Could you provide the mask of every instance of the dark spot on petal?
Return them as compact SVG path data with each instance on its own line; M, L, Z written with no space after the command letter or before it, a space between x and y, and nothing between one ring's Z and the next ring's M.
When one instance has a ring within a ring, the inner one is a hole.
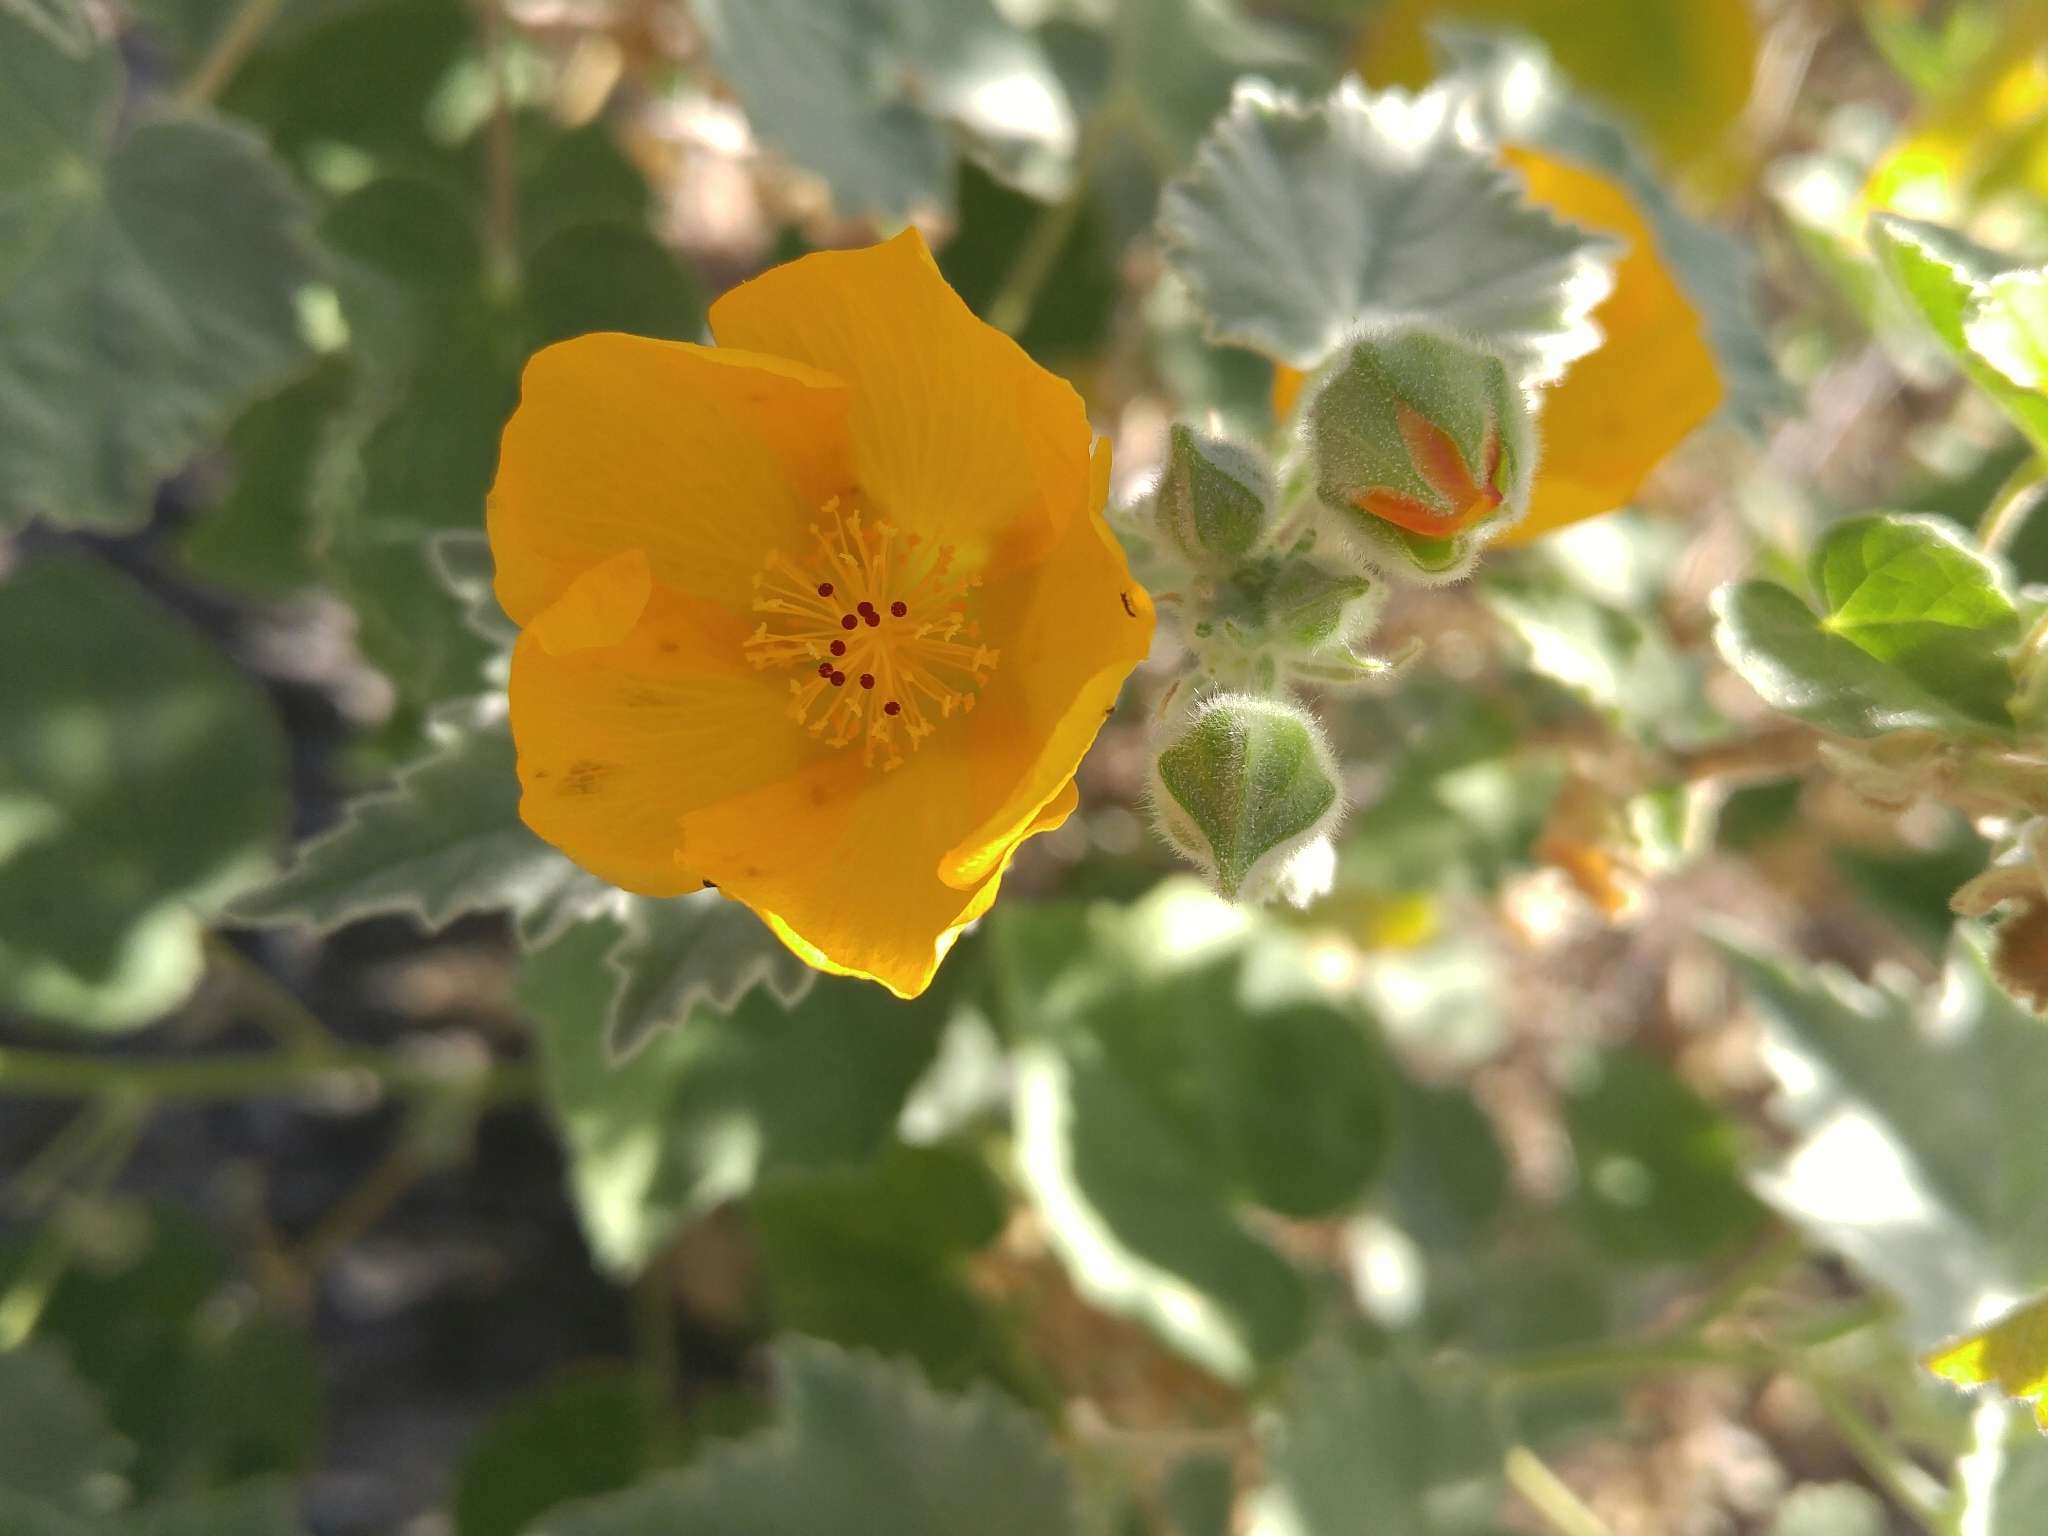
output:
M1137 610L1128 592L1121 592L1120 597L1124 610L1128 616L1134 618L1138 616Z

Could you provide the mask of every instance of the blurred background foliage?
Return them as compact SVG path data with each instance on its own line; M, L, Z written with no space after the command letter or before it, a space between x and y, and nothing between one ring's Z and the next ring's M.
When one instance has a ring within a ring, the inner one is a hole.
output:
M0 1527L13 1536L611 1536L858 1531L1225 1535L2037 1533L2048 1498L2048 1445L2016 1415L1932 1383L1913 1355L2048 1283L2041 1144L2048 1033L2012 992L2044 975L2038 932L1956 922L1949 904L2039 788L1894 794L1878 760L1828 755L1877 716L1968 732L1981 654L1894 645L1833 692L1771 695L1767 662L1842 626L1806 605L1808 555L1853 546L1879 509L1979 527L2005 574L1950 573L2002 646L2039 620L2048 329L2025 282L1998 289L2041 354L1985 353L1973 325L1987 288L2048 258L2048 10L2011 0L0 0ZM523 359L545 342L597 328L696 340L709 297L773 261L920 223L962 297L1082 390L1129 502L1159 470L1174 419L1274 433L1274 365L1209 333L1152 220L1243 76L1298 92L1426 83L1443 22L1528 33L1640 149L1645 187L1749 249L1783 396L1775 418L1694 436L1619 513L1487 559L1474 582L1395 593L1376 643L1400 676L1327 705L1349 801L1333 890L1302 914L1226 907L1144 832L1145 743L1173 658L1141 674L1082 772L1083 812L1028 848L1003 899L917 1004L802 970L738 907L620 897L519 826L481 509ZM1746 576L1722 649L1708 599Z

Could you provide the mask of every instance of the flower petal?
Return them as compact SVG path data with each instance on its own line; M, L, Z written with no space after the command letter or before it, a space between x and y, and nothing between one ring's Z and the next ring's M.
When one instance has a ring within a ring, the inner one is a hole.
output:
M1540 418L1542 449L1528 514L1497 541L1504 546L1524 543L1584 518L1616 509L1632 500L1651 471L1719 409L1725 391L1698 312L1660 257L1654 234L1621 187L1595 171L1513 146L1502 152L1525 178L1531 201L1554 213L1624 239L1628 248L1617 269L1614 290L1594 314L1607 338L1596 351L1574 363L1564 379L1546 391Z
M1041 563L993 584L982 596L983 627L1003 658L970 716L965 750L970 802L988 807L971 831L948 850L939 870L942 879L960 888L972 888L1003 860L1023 830L1069 782L1115 703L1122 684L1150 650L1155 618L1151 597L1130 575L1126 556L1100 516L1109 487L1111 452L1104 439L1093 456L1090 510Z
M851 388L850 427L855 475L881 516L910 532L956 546L964 560L998 569L1027 561L1056 543L1085 504L1090 433L1080 399L1069 384L1039 367L1009 338L975 317L941 277L920 235L913 229L872 248L811 254L741 284L713 304L709 322L720 343L796 360L845 379Z
M1077 799L1070 784L1014 835L981 883L965 891L938 878L939 856L959 836L958 757L921 751L897 770L830 779L816 774L775 784L684 817L683 857L715 879L725 894L754 908L805 962L836 973L871 978L906 999L925 990L960 929L988 908L1012 854L1026 837L1064 821ZM841 754L857 766L856 753Z
M741 659L747 621L730 611L656 585L632 631L616 644L551 653L538 627L525 632L514 652L510 684L511 721L522 784L521 816L530 828L585 868L629 891L662 897L692 890L717 874L678 860L684 817L706 805L752 793L763 783L790 784L858 771L858 763L820 744L788 716L787 678L753 671Z
M845 385L817 370L779 358L611 333L595 333L546 347L528 361L520 404L507 427L488 508L498 599L516 623L530 624L586 572L631 549L643 550L652 578L675 590L745 608L752 578L770 547L796 544L821 504L848 484Z

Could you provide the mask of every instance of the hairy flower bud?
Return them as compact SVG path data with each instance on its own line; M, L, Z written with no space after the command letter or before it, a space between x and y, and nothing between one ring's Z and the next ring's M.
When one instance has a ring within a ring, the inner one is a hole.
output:
M1392 572L1443 580L1463 574L1479 546L1478 532L1513 522L1527 507L1535 455L1529 408L1504 359L1472 343L1424 329L1389 331L1359 340L1327 376L1308 410L1305 424L1320 495L1361 557Z
M1152 806L1161 834L1205 873L1227 899L1263 900L1281 891L1282 877L1296 857L1326 837L1343 811L1337 764L1310 715L1299 706L1279 698L1226 694L1209 698L1171 727L1156 751L1152 771Z
M1225 565L1243 558L1256 546L1266 530L1273 502L1272 476L1262 460L1245 448L1178 423L1171 430L1167 463L1154 498L1154 521L1162 537L1197 565Z

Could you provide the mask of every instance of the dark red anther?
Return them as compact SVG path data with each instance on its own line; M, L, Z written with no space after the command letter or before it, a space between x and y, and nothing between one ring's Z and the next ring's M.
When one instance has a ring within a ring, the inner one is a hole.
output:
M859 621L854 614L847 614L842 617L841 622L842 628L849 630L856 628Z
M842 656L846 653L847 647L845 642L840 640L831 641L830 650L832 655L837 656Z
M881 621L879 613L869 606L862 615L869 627L878 626Z
M860 685L865 689L872 689L875 685L875 679L872 673L863 673L859 679Z
M894 617L901 618L907 616L907 603L899 599L891 604L891 612Z
M821 597L830 597L834 591L834 587L832 583L828 581L819 584L817 588L817 594Z
M820 676L828 677L833 673L834 669L832 665L829 661L823 661L819 663L818 672Z
M901 706L899 702L894 700L889 700L884 707L884 713L890 716L895 716L901 713Z
M846 681L846 674L835 670L830 675L831 686L840 687L844 685Z

